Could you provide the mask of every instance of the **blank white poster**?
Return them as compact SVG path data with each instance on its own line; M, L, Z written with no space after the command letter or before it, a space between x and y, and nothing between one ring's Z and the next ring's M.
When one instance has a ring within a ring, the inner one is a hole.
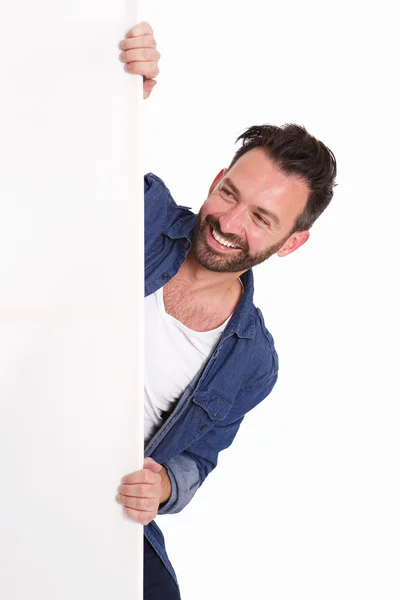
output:
M0 437L1 441L0 582L1 597L7 600L38 599L42 600L139 598L141 593L142 527L125 518L114 498L122 476L141 467L143 452L142 380L143 222L143 181L140 163L138 112L140 108L141 79L127 75L118 59L118 43L136 22L134 0L128 5L125 0L73 0L63 5L47 0L2 4L0 11L1 101L0 176Z

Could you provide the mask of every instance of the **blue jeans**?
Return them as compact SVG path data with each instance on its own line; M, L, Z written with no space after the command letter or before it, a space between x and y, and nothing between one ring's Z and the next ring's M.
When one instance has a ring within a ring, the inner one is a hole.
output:
M144 536L144 600L182 600L177 586L173 578L156 552Z

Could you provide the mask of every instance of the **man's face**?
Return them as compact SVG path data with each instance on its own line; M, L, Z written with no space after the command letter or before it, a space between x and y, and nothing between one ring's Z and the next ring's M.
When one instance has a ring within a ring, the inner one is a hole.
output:
M261 263L280 250L282 255L292 252L308 239L308 232L290 235L298 216L303 212L309 195L309 189L306 183L297 176L284 174L266 155L264 149L256 148L247 152L235 163L230 171L220 174L213 183L210 194L199 213L193 233L193 253L198 263L209 270L219 272L243 272L256 265ZM231 244L230 248L222 244Z

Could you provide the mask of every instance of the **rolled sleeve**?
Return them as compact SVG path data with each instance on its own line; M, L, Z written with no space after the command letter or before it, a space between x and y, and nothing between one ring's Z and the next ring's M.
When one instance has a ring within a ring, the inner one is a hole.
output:
M191 500L201 483L199 473L196 462L184 453L167 461L163 465L166 469L171 482L172 491L169 500L159 507L158 514L172 514L180 512Z

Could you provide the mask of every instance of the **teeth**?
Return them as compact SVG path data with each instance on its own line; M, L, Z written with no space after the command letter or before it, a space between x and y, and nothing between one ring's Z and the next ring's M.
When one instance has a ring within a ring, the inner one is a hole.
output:
M225 239L218 235L214 229L212 229L212 234L215 239L222 245L227 247L238 248L238 247L225 240Z

